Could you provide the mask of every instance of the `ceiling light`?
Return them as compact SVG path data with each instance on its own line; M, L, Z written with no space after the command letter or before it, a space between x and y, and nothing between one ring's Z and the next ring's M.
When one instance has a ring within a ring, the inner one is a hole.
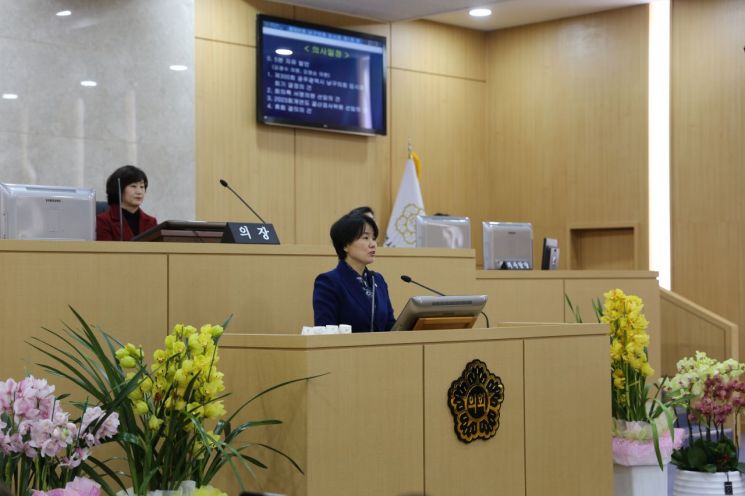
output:
M282 56L289 56L293 54L293 51L289 49L285 48L279 48L275 50L275 53Z
M484 17L489 16L493 13L490 9L486 8L474 8L469 11L469 15L475 17Z
M18 95L16 94L8 93L4 93L3 95L2 93L2 98L8 100L13 100L18 99Z
M170 70L175 71L185 71L189 68L187 66L183 65L170 65L169 68Z
M71 15L71 11L69 10L64 10L56 13L56 16L64 17L65 16L69 16Z
M97 86L97 82L90 80L85 80L80 82L81 86L88 87L93 87Z

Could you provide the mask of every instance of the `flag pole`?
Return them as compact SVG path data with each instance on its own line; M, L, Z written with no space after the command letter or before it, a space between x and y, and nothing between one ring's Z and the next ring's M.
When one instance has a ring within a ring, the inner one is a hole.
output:
M408 159L412 159L413 158L412 151L413 153L413 148L411 143L411 139L409 137L408 142L408 148L407 146L408 154Z

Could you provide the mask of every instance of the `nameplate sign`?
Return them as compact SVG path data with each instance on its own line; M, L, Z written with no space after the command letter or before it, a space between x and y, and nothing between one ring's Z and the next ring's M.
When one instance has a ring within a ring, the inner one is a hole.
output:
M224 243L249 244L280 244L277 234L272 224L254 223L245 223L229 222L226 223L221 242Z

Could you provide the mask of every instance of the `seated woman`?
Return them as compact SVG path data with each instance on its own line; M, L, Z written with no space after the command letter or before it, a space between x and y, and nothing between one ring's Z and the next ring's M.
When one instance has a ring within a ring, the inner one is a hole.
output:
M316 326L347 324L351 326L353 332L390 331L395 321L394 312L390 301L386 282L381 275L366 268L374 261L377 247L378 228L375 222L368 216L352 212L338 219L329 230L332 242L339 259L337 267L330 271L319 275L315 280L313 296L314 322Z
M109 206L108 210L96 216L96 240L129 241L135 236L157 225L157 219L145 213L140 207L144 200L148 184L147 175L140 169L131 165L125 165L114 171L106 181L107 202Z

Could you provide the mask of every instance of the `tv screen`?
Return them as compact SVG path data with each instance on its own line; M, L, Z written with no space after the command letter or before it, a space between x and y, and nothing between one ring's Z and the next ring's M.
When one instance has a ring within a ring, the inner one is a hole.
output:
M95 240L95 193L94 189L56 186L31 185L0 183L0 239L43 240Z
M367 135L386 135L386 41L384 37L259 15L257 19L257 121L267 124L300 127Z

